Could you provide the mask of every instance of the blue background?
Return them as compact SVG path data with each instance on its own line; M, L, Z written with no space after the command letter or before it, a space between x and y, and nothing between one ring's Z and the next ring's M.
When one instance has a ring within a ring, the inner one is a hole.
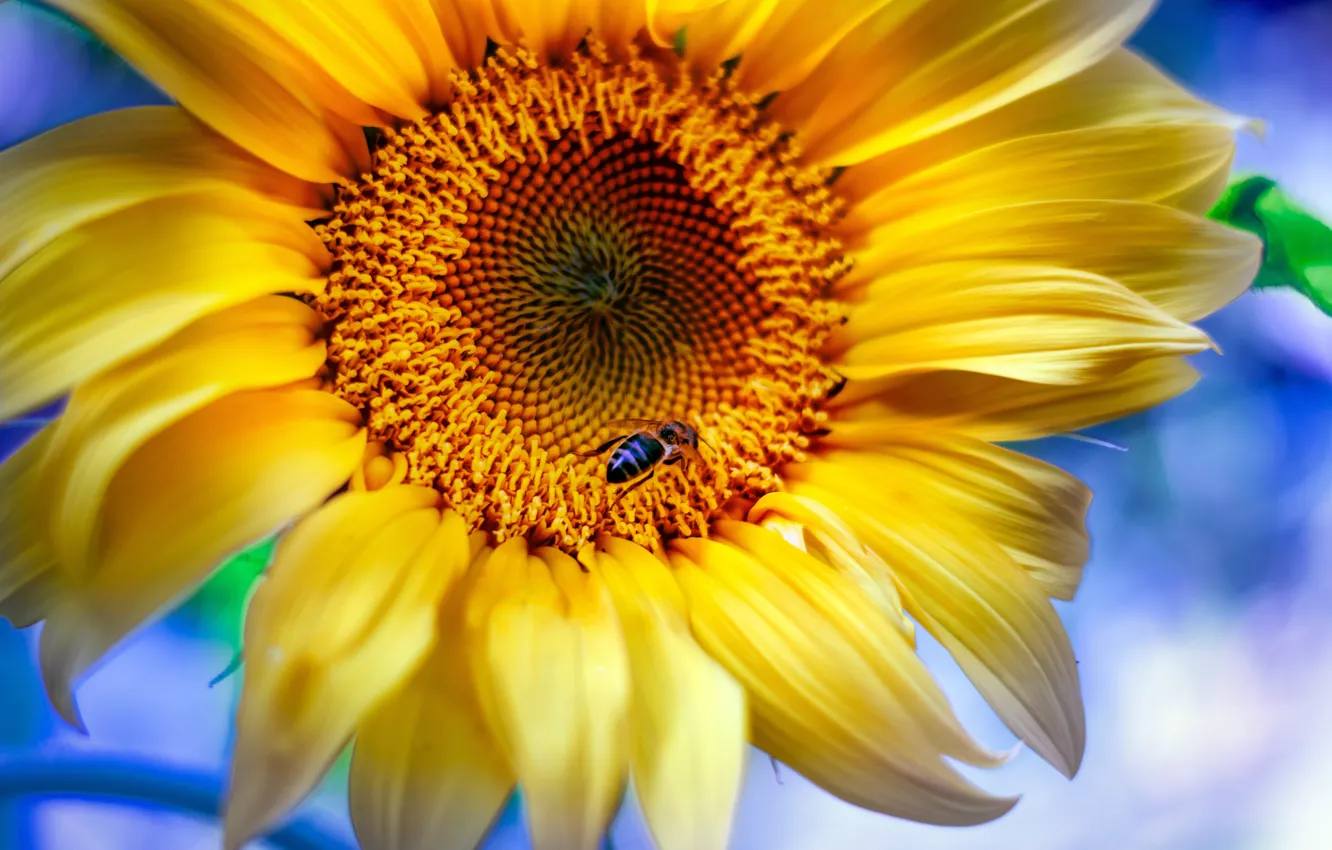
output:
M1088 480L1097 494L1091 517L1095 553L1076 604L1060 606L1078 652L1089 716L1087 757L1081 775L1069 783L1029 753L977 780L995 791L1026 793L1015 812L993 824L964 831L927 827L856 810L756 756L739 812L735 847L755 850L991 848L1034 850L1327 850L1332 847L1332 394L1332 322L1289 293L1268 292L1246 296L1205 324L1226 353L1197 359L1206 381L1185 396L1149 414L1097 429L1097 435L1128 447L1126 454L1059 439L1031 447ZM145 804L119 805L81 795L6 797L17 788L141 791L190 810L214 807L225 770L236 681L207 684L232 658L235 611L205 599L137 637L88 680L79 692L90 738L63 727L48 708L34 669L34 635L0 628L0 850L187 850L218 847L218 827L209 818ZM1273 176L1302 203L1332 221L1332 1L1166 0L1135 43L1177 78L1233 111L1268 122L1266 140L1243 139L1237 170ZM26 3L0 0L0 149L88 113L164 99L105 48ZM298 824L265 847L351 846L339 773L298 814ZM922 646L966 723L993 746L1012 741L940 649ZM612 834L620 849L646 846L637 820L623 816ZM524 844L512 810L502 822L490 846L513 849ZM8 452L25 433L13 426L0 429L0 456Z

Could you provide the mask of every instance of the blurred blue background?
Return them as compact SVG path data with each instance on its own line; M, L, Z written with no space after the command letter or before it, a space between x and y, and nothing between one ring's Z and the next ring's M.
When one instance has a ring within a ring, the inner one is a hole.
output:
M925 827L856 810L755 756L742 802L734 845L742 850L993 848L1039 850L1329 850L1332 842L1332 321L1286 291L1248 295L1206 324L1226 353L1197 360L1206 377L1198 389L1152 413L1097 429L1096 435L1128 447L1127 454L1056 439L1031 448L1087 479L1097 494L1091 517L1095 553L1077 602L1061 608L1077 649L1089 716L1089 742L1083 772L1070 783L1027 752L1004 770L977 776L991 790L1026 794L1014 813L993 824L964 831ZM91 737L81 737L54 719L34 673L34 635L0 628L0 850L189 850L219 846L216 823L196 813L85 798L77 775L148 792L153 782L173 788L173 805L204 812L214 805L225 773L236 679L208 685L233 657L237 619L233 592L201 598L137 638L87 680L79 696ZM1136 44L1171 74L1230 110L1268 122L1266 140L1243 139L1237 170L1270 175L1306 207L1332 221L1332 0L1164 0ZM0 149L81 115L163 99L110 52L67 25L19 0L0 0ZM337 773L299 813L297 826L262 847L350 847L342 774ZM993 746L1012 742L942 650L922 646L968 726ZM624 816L612 834L618 850L647 847L640 825ZM522 836L510 811L489 846L522 848ZM42 783L52 796L4 797L8 789ZM0 456L25 434L14 426L0 432Z

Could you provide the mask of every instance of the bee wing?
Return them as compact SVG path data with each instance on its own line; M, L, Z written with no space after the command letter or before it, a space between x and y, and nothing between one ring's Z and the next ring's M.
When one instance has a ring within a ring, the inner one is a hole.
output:
M664 420L640 419L618 419L607 422L604 427L608 428L614 431L651 431L655 433L664 424Z
M602 454L627 438L627 435L614 438L593 449L575 453L579 457L595 457Z

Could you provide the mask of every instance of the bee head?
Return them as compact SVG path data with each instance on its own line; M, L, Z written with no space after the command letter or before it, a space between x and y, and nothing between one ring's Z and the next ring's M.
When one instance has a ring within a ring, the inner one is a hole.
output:
M697 435L693 428L686 423L675 421L666 424L661 430L659 437L665 443L670 445L681 444L686 444L696 449L698 445Z

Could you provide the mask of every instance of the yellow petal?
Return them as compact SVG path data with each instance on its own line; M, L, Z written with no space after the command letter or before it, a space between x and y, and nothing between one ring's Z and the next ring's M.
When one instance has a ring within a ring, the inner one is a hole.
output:
M843 227L852 232L866 230L929 209L932 215L957 217L970 212L1028 202L1064 200L1118 200L1162 202L1181 197L1228 165L1234 153L1234 134L1231 128L1209 124L1093 128L1030 136L990 146L896 181L855 205Z
M912 490L941 501L1001 546L1032 578L1047 596L1070 601L1076 591L1089 550L1085 519L1092 492L1074 476L1037 459L972 438L899 428L887 429L863 447L874 450L873 456L862 451L833 452L823 456L829 461L854 469L865 463L900 482L913 481Z
M543 62L552 56L562 56L572 51L585 36L598 16L598 7L606 3L586 0L497 0L503 9L501 16L512 23L521 35L525 46ZM637 2L617 4L624 14L633 14L642 5Z
M319 390L268 390L237 393L219 400L167 428L139 449L118 471L108 489L100 519L99 543L92 572L77 582L49 618L41 637L42 672L54 704L68 720L76 717L69 686L117 642L195 588L227 554L249 544L313 508L344 483L364 453L365 436L358 426L359 414L345 402Z
M489 725L515 771L525 798L535 850L594 850L620 797L627 765L628 734L626 722L630 696L629 671L625 648L606 589L599 578L583 572L571 557L546 548L531 556L522 538L503 543L482 565L467 613L468 643L481 704Z
M512 791L515 779L483 721L461 647L443 634L433 653L405 686L382 703L358 728L350 769L349 801L353 825L363 850L476 850Z
M586 551L581 560L606 583L619 613L633 676L631 761L637 795L659 850L726 850L747 754L747 708L743 689L695 643L689 632L684 599L666 564L628 540L606 539L601 552Z
M225 847L235 849L279 818L314 786L368 712L405 682L425 659L435 641L439 605L449 585L463 572L471 556L464 521L451 511L441 521L434 489L409 485L391 485L372 492L351 492L341 495L299 523L281 543L245 628L245 680L237 716L237 740L225 825Z
M847 292L894 271L918 265L973 261L988 264L1007 262L1056 266L1100 275L1117 281L1183 321L1195 321L1230 303L1248 288L1261 262L1262 243L1256 236L1174 209L1142 202L1081 200L1023 204L1001 207L957 218L936 217L926 213L876 231L854 256L856 265L839 286Z
M971 741L956 720L938 688L900 633L890 626L850 581L767 531L731 521L717 528L730 540L740 540L745 548L698 538L676 539L671 560L687 599L693 632L700 644L744 685L749 695L755 743L833 793L858 806L923 822L959 825L985 822L1006 813L1016 800L993 797L966 781L939 757L944 753L975 763L997 764L1000 760Z
M1211 347L1205 333L1176 319L1113 280L1085 272L1020 265L953 263L912 268L877 280L864 291L866 301L855 308L833 344L842 351L834 360L839 373L855 381L941 369L976 372L1037 383L1076 384L1103 378L1138 360L1167 355L1196 353Z
M499 41L504 30L497 17L495 3L472 0L430 0L443 35L452 54L462 68L478 68L484 63L488 39Z
M1078 430L1150 409L1190 389L1200 376L1183 358L1169 357L1144 361L1095 383L1072 386L1055 386L1029 383L975 373L957 372L926 373L905 379L848 385L846 405L839 408L828 438L832 444L857 447L876 444L883 433L916 422L996 442L1034 439Z
M752 91L763 93L786 90L802 81L843 38L881 8L894 0L785 0L775 6L772 14L744 48L741 62L737 70L739 84ZM688 34L691 42L695 30L691 28Z
M285 385L313 376L324 361L324 343L313 338L321 319L306 304L289 297L267 296L196 321L166 342L76 388L54 428L43 477L43 506L55 551L66 569L82 574L88 570L96 522L104 495L114 474L132 453L167 426L223 396L235 391Z
M949 129L1086 69L1119 46L1151 9L1152 0L1089 3L1084 0L1001 0L979 5L952 0L901 0L887 5L844 39L803 82L773 103L774 117L803 131L809 159L826 164L851 165Z
M626 3L621 0L582 0L591 7L592 33L604 43L613 56L624 58L628 55L628 49L634 44L639 32L643 29L647 22L648 9L646 0L634 0Z
M903 611L900 595L886 564L873 563L878 557L867 551L848 526L827 507L815 501L779 491L762 496L749 511L748 521L781 532L774 521L780 517L796 525L800 532L796 538L783 534L789 543L820 558L852 580L914 647L914 627Z
M408 33L403 25L413 21L403 16L410 12L411 0L321 0L317 2L263 2L232 6L221 4L212 11L216 23L234 32L264 54L282 61L305 82L300 90L312 94L316 101L351 119L376 124L372 110L358 115L357 104L369 105L411 121L425 116L423 105L430 97L430 78L413 39L429 33ZM442 38L436 24L434 36L438 43L427 47L442 48Z
M410 40L426 75L426 98L420 102L437 106L445 102L452 91L451 74L461 66L449 46L434 7L432 0L380 0L380 13L388 16L396 23L398 30Z
M434 649L407 683L377 707L359 726L350 769L350 810L357 836L365 850L472 850L477 847L513 788L515 777L484 721L470 671L464 639L464 611L475 571L492 550L470 544L463 560L472 564L472 574L455 576L439 615L440 631ZM468 544L484 543L484 533L475 533Z
M893 149L844 171L835 184L838 192L853 201L861 201L908 176L979 150L1029 137L1106 127L1141 128L1172 124L1190 125L1207 124L1238 130L1245 122L1197 98L1127 49L1116 50L1086 70L919 142ZM1203 213L1210 203L1191 211Z
M52 0L52 5L79 20L194 115L259 158L297 177L317 183L333 183L352 171L353 158L346 150L347 140L356 138L304 94L289 88L291 76L279 58L257 49L247 40L245 32L226 25L228 4L206 0L177 0L168 4L152 0Z
M160 198L99 219L57 238L19 267L0 285L0 420L58 398L76 384L155 345L200 316L271 292L312 291L323 285L315 260L326 256L317 236L286 207L272 204L240 193L223 196L175 196Z
M980 528L952 510L952 499L915 487L929 476L884 477L902 468L860 453L853 469L842 463L817 461L790 468L790 491L822 501L838 513L891 567L902 586L908 612L945 646L1008 727L1042 757L1070 778L1079 770L1085 744L1085 721L1074 654L1061 622L1039 586Z
M54 239L82 224L151 199L168 195L195 194L231 185L247 186L291 201L308 218L316 217L314 186L293 180L241 151L204 127L180 107L149 106L112 111L69 123L0 153L0 196L7 200L0 207L0 279Z
M781 13L783 0L646 0L648 28L660 45L670 45L678 30L686 30L685 60L689 66L705 74L716 72L721 63L744 53L753 39L770 17Z
M50 443L52 429L48 427L35 435L0 464L0 617L7 619L14 628L25 628L46 617L56 585L55 557L47 539L40 531L40 517L34 513L46 453Z

